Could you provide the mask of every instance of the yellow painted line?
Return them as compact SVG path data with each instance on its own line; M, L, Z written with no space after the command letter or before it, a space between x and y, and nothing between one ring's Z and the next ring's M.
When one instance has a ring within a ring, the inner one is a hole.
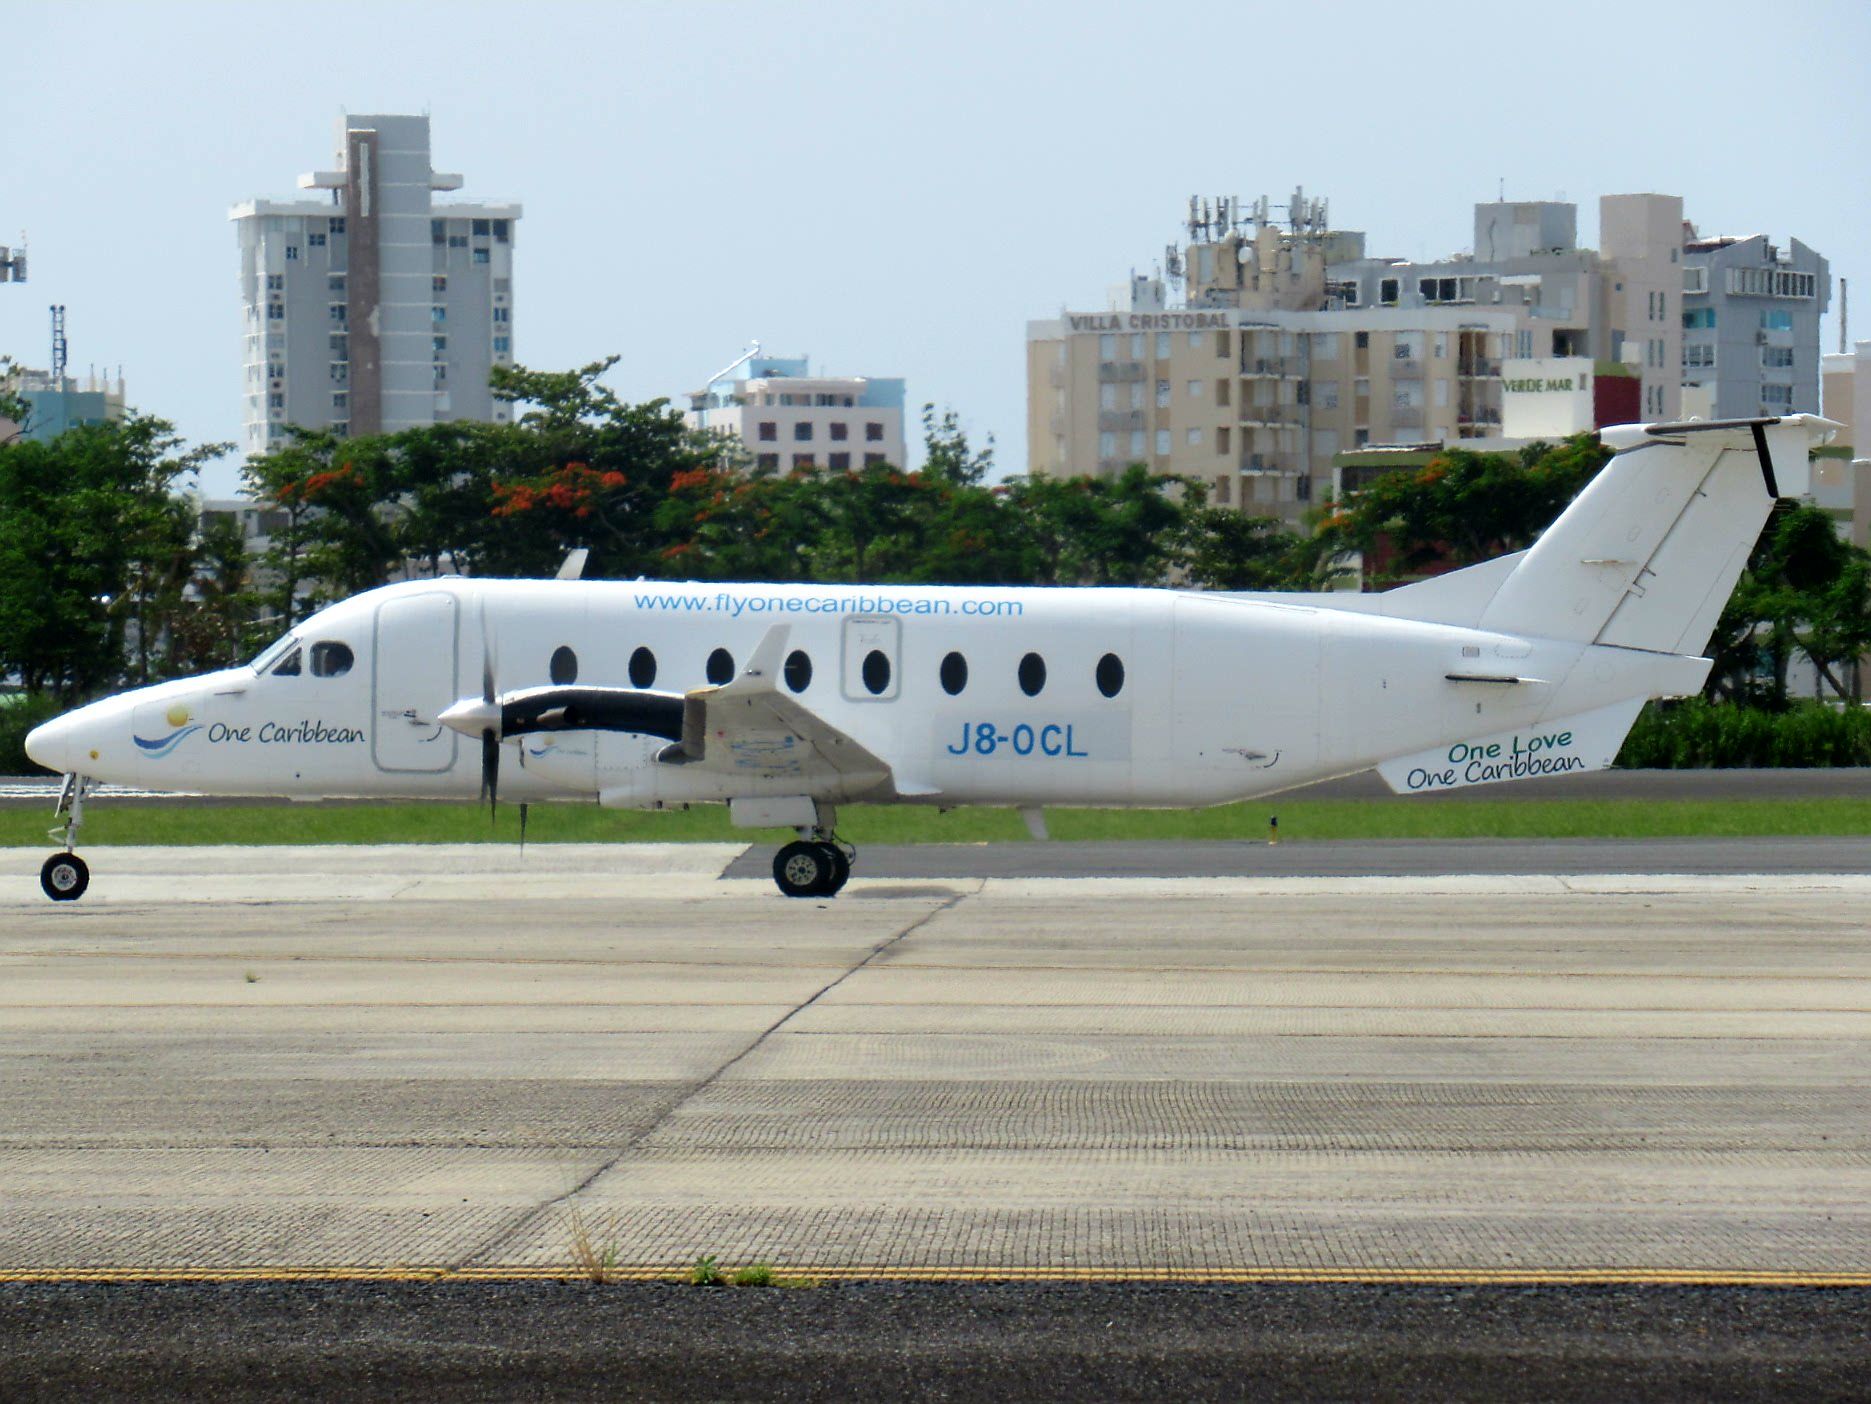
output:
M778 1278L815 1282L870 1281L926 1282L1419 1285L1430 1286L1568 1286L1619 1285L1871 1288L1871 1271L1697 1269L1693 1268L1296 1268L1142 1269L1131 1267L940 1267L771 1265ZM0 1268L0 1284L285 1282L503 1282L584 1280L588 1275L569 1265L521 1265L457 1268L440 1265L370 1266L265 1265L232 1267ZM617 1282L680 1281L687 1279L689 1265L623 1265L606 1270L605 1279Z

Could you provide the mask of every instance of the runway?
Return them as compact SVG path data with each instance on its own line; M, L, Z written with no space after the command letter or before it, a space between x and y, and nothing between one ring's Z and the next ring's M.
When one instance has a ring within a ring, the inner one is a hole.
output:
M836 902L788 902L741 871L738 847L94 850L94 891L71 908L38 896L36 850L0 850L0 1277L34 1280L283 1275L391 1278L569 1276L582 1237L630 1276L677 1272L704 1255L814 1276L1222 1281L1871 1283L1871 861L1801 839L1837 869L1759 873L1725 849L1716 875L1629 872L1630 844L1594 845L1560 874L1459 873L1280 875L1109 878L906 874L872 862Z

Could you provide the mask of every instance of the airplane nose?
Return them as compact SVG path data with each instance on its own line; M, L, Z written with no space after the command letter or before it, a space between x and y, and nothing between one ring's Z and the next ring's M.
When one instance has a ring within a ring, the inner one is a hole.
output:
M44 768L61 774L73 770L69 757L74 726L69 716L61 716L44 723L30 731L25 741L25 749L30 759Z

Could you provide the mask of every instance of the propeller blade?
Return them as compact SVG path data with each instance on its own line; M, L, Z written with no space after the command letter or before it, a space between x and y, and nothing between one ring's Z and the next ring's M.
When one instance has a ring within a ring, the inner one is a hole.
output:
M481 732L481 799L489 805L491 819L497 800L500 743L495 731L488 729Z
M525 846L529 805L522 801L519 805L519 846L522 854Z

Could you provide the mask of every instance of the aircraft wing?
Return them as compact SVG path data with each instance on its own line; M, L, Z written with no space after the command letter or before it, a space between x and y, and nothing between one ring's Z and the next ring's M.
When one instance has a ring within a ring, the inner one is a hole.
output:
M860 789L893 781L890 765L778 686L789 632L788 626L776 625L764 636L743 671L726 685L692 690L685 695L681 739L658 754L662 763L697 766L706 771L765 779L798 778L803 781L840 779L847 789ZM922 789L897 786L898 793L920 793Z

